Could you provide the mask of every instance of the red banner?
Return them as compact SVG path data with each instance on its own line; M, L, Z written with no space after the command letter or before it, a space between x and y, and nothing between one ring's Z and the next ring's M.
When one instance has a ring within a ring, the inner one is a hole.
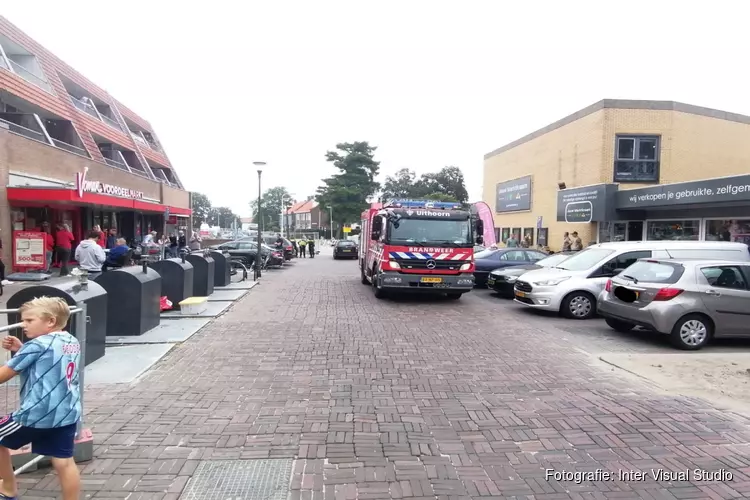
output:
M25 269L44 269L46 266L46 259L45 238L43 232L25 231L13 231L13 268L22 270Z

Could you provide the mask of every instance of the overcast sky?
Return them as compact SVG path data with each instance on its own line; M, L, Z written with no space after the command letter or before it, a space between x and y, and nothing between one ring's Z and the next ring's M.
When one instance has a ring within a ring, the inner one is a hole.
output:
M383 177L405 166L422 173L455 164L463 169L471 198L481 197L483 154L603 98L666 99L750 114L747 60L748 1L683 2L469 1L308 1L210 1L188 7L186 2L131 0L127 2L5 0L0 11L27 33L152 123L187 189L206 193L215 205L227 205L243 216L258 187L253 160L267 161L262 187L283 185L299 198L313 194L323 178L334 172L323 157L338 142L365 140L377 146Z

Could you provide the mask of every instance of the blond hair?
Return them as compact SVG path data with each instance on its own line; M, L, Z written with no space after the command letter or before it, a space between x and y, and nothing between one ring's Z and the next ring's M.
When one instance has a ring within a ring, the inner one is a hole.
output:
M65 327L68 322L70 315L70 308L66 301L58 297L48 297L44 296L35 298L23 304L19 309L19 315L27 312L32 313L43 319L54 319L56 327L61 329Z

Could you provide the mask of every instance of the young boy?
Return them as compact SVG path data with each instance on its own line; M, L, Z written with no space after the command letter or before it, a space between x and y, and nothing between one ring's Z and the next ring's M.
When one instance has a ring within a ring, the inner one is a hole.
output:
M19 310L25 334L30 340L23 345L17 337L7 336L2 341L2 347L17 354L4 366L0 367L0 383L5 383L17 375L21 377L20 409L0 419L0 500L15 500L17 493L17 485L11 460L10 449L18 449L30 443L33 453L50 457L61 484L63 500L78 500L80 490L80 474L73 458L77 424L81 415L78 372L80 360L80 345L76 338L63 330L70 316L69 307L61 298L40 297L23 304Z

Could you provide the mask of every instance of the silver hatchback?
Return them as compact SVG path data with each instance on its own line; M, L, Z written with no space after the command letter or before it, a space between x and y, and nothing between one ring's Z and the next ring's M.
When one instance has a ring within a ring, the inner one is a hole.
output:
M667 335L674 346L681 349L692 350L700 349L713 337L731 337L750 336L750 263L709 260L673 260L641 259L608 281L598 300L598 312L612 329L624 332L639 326Z

